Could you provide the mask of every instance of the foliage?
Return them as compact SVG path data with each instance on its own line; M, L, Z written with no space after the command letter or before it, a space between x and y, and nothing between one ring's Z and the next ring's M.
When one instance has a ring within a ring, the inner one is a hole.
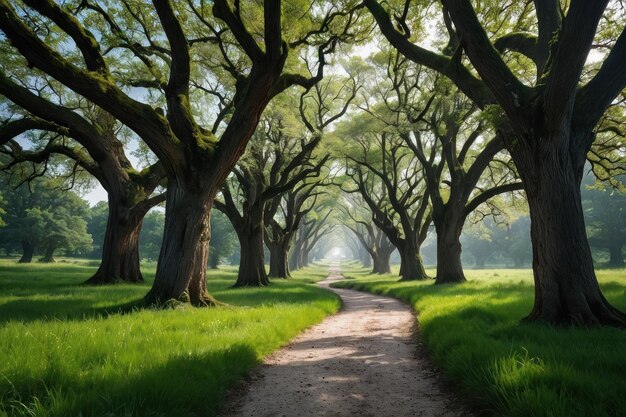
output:
M211 269L216 269L220 263L232 256L238 243L236 234L229 220L224 214L217 210L212 210L211 217L211 238L209 254L209 265Z
M12 247L19 246L20 242L27 241L33 246L46 252L46 258L51 257L56 248L74 252L91 250L92 237L87 233L87 222L85 221L88 211L87 203L74 193L68 191L60 190L52 180L41 180L28 184L23 184L15 189L11 189L10 184L4 183L0 186L4 188L6 196L6 227L0 230L0 243L6 247Z
M7 359L0 363L0 415L19 416L43 415L54 416L78 415L177 416L213 415L225 392L266 355L282 345L303 329L338 309L339 302L336 296L320 288L305 284L298 280L282 281L266 288L229 289L235 277L233 270L208 273L211 291L231 306L211 309L176 308L169 310L136 309L149 284L106 287L88 287L78 286L96 269L80 264L58 264L44 267L0 263L0 356ZM154 274L154 264L144 267L149 282ZM328 269L318 267L310 276L314 279Z
M163 231L165 220L165 215L162 211L156 210L151 210L145 217L143 222L139 240L140 256L144 259L151 261L155 261L158 259L163 237Z
M370 275L361 269L345 272L353 278L334 285L393 296L411 303L419 314L420 333L437 366L482 410L488 410L495 415L511 417L545 416L557 417L592 416L605 417L621 415L626 408L625 390L626 357L622 347L626 341L626 332L610 328L558 328L546 325L520 323L519 318L530 311L534 294L531 270L497 270L467 271L469 282L455 286L416 282L406 283L398 282L395 274L384 277ZM626 309L626 270L598 271L599 280L605 295L617 308Z
M586 178L582 191L583 206L585 213L587 232L591 246L610 250L611 258L609 262L611 266L624 266L622 250L626 243L626 192L601 183L595 185L590 178ZM614 180L620 180L620 177L615 177Z
M87 223L87 232L91 235L93 240L92 251L90 257L97 259L101 258L103 249L102 245L104 241L105 234L108 218L108 203L105 201L101 201L89 209L89 213Z

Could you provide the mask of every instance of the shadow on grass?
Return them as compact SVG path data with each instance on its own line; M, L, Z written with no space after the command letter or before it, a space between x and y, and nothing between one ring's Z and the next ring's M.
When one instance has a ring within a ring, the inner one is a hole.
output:
M234 344L223 350L180 355L169 358L167 362L143 365L142 369L114 370L96 374L79 375L74 372L67 373L51 364L46 374L37 381L27 378L13 378L10 387L1 387L6 382L0 382L0 415L3 411L9 415L38 415L37 410L46 410L46 415L69 416L182 416L214 415L223 397L224 392L260 361L253 348L244 344Z
M116 314L127 314L135 312L141 309L149 308L144 302L142 298L117 304L100 307L95 307L92 299L83 300L74 298L70 299L63 298L57 299L36 299L24 298L8 301L0 305L0 324L12 321L30 322L33 321L51 321L49 320L61 321L84 320L101 317L105 317Z
M626 352L623 348L626 344L626 331L610 328L565 328L539 324L527 324L520 321L531 309L533 298L532 281L473 281L458 285L435 286L430 283L410 283L398 282L389 277L380 279L368 277L341 283L337 286L359 289L392 296L410 302L416 309L421 327L421 334L436 363L446 375L473 399L481 409L486 409L498 415L515 416L609 416L624 415L626 400L623 395L626 390ZM621 283L622 276L612 276L600 282L603 292L609 301L622 310L626 310L626 279Z

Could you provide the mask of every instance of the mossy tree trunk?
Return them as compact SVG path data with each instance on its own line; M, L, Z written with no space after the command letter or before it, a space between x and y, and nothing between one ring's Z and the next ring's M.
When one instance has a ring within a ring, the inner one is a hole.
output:
M213 200L217 191L217 187L208 185L200 187L190 187L186 184L182 184L175 178L169 178L166 196L166 213L163 242L161 249L154 283L146 298L149 303L162 304L171 299L190 303L195 306L209 306L215 304L215 300L207 293L206 278L206 267L208 259L210 236L210 212Z

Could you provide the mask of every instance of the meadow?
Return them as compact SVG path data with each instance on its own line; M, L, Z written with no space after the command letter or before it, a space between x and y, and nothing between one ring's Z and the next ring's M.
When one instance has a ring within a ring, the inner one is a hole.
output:
M626 331L612 328L562 328L539 324L522 323L521 319L530 312L534 293L531 270L466 270L468 282L460 285L434 285L432 280L420 282L399 282L396 275L370 275L367 269L353 267L344 269L345 280L334 285L338 287L351 288L392 296L411 304L416 311L422 340L437 366L451 385L464 394L477 411L490 415L529 417L536 416L586 416L603 417L626 416ZM626 312L626 269L598 270L598 277L607 300Z
M338 310L341 302L334 294L309 284L326 276L327 266L312 267L296 272L292 280L276 280L270 287L231 289L237 271L231 267L208 273L209 291L228 306L200 309L184 306L156 310L143 306L141 300L150 287L155 265L143 265L146 284L87 287L80 285L96 268L92 262L69 261L52 264L17 265L14 261L2 260L0 264L0 408L0 416L181 416L214 415L226 390L238 381L266 355L284 344L304 329Z

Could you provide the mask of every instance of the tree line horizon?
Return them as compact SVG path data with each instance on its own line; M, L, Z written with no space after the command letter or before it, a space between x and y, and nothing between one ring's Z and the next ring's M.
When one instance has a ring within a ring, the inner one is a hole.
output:
M626 316L607 302L598 286L585 221L580 188L588 162L595 175L619 188L624 168L623 131L626 78L626 37L623 8L618 1L545 1L472 4L469 0L430 3L415 1L381 2L373 0L312 3L299 0L251 2L154 0L150 6L131 0L114 3L80 0L59 4L51 0L0 0L0 90L2 163L27 182L61 166L68 178L88 174L99 182L108 194L108 216L100 268L87 283L140 282L138 238L144 216L153 206L165 203L165 223L155 279L145 301L159 305L173 299L199 306L216 305L206 286L212 207L224 213L236 231L242 253L236 286L269 284L263 261L264 242L270 251L270 277L289 276L289 255L311 245L329 228L331 215L343 218L372 256L376 268L383 272L388 266L375 257L397 249L401 257L401 280L427 279L420 251L432 225L436 233L436 284L464 283L460 236L468 218L503 215L504 207L528 206L535 287L534 306L526 320L557 324L626 326ZM144 166L134 168L125 145L138 140ZM352 48L371 44L373 36L379 40L378 51L363 59Z

